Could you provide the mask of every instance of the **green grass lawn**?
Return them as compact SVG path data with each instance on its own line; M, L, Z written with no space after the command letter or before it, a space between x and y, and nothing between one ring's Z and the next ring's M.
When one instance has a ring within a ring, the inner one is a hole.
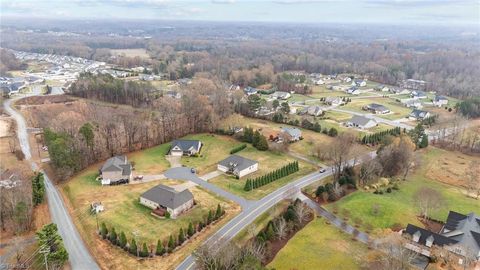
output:
M376 116L381 117L386 119L394 120L406 117L411 111L411 109L406 107L401 106L401 104L391 99L387 98L372 98L368 99L354 99L349 103L342 108L358 112L367 113L361 108L369 104L374 103L380 104L385 106L394 113L382 115L380 114Z
M224 175L219 176L209 181L210 182L220 187L233 193L248 199L259 199L263 197L291 181L309 173L314 170L314 166L304 162L299 162L300 170L293 174L287 176L261 187L248 192L244 190L245 181L249 178L253 179L258 176L260 176L277 169L295 160L295 159L282 153L277 153L270 151L259 151L249 145L247 148L237 153L239 155L259 162L259 167L258 171L238 179L232 176Z
M203 174L210 171L215 170L218 162L224 159L230 155L230 151L234 148L242 144L242 143L230 137L211 134L197 134L193 135L189 135L181 139L200 140L203 144L199 157L182 157L181 160L182 165L196 168L199 174Z
M450 185L438 182L425 176L428 171L436 168L431 168L432 161L444 150L439 150L435 148L430 148L423 154L422 167L408 177L406 181L399 184L400 190L380 195L365 191L357 191L332 204L325 206L331 210L335 204L341 209L349 209L351 219L360 218L364 224L371 224L374 228L383 229L391 227L395 223L405 226L409 223L420 225L417 216L420 212L414 201L414 195L421 187L428 187L438 191L444 196L445 205L440 209L431 213L430 216L435 219L441 220L445 220L450 210L456 211L464 214L480 209L480 200L476 200L465 196L460 188ZM380 210L378 214L374 214L372 208L374 205L378 205ZM340 209L340 216L342 212Z
M316 218L300 231L284 246L269 265L268 263L268 268L274 268L278 270L289 270L291 269L304 270L310 269L337 270L341 269L348 270L362 269L360 263L364 258L368 251L367 247L361 243L351 240L350 236L340 231L332 225L326 224L324 219Z
M353 115L348 113L333 111L329 110L331 111L326 111L324 116L335 121L339 122L343 122L352 118Z
M227 211L233 207L233 204L228 203L218 196L210 193L198 187L194 187L190 189L194 196L197 205L189 211L175 219L160 219L150 215L151 209L144 206L139 203L139 197L143 192L160 183L170 185L182 183L181 181L164 180L141 184L114 186L101 186L99 182L95 180L96 172L95 168L91 168L78 175L63 185L62 186L63 193L68 200L73 210L72 216L80 224L85 232L88 239L92 242L96 226L96 220L94 216L90 214L90 203L100 201L104 206L106 210L98 215L99 223L105 222L108 227L114 226L118 233L124 231L129 239L136 230L139 234L138 239L149 244L155 244L158 239L166 240L171 233L177 233L179 228L184 228L188 227L189 222L198 222L207 214L209 209L216 209L216 205L220 203L226 207Z
M170 167L170 163L166 160L165 156L168 152L170 148L171 144L169 143L165 143L145 150L132 153L128 155L129 160L135 163L135 169L137 173L144 173L157 174L161 173Z

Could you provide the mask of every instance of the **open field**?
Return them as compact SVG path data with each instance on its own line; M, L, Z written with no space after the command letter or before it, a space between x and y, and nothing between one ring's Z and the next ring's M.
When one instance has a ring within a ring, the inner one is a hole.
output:
M441 171L437 166L437 157L438 151L444 151L431 147L423 155L422 167L409 176L406 181L399 184L400 190L380 195L374 194L370 192L360 190L351 194L332 204L325 206L331 210L335 204L340 209L347 209L349 210L351 219L360 218L364 224L371 224L374 228L381 229L389 228L396 223L405 226L409 223L416 224L420 224L417 217L420 212L414 201L414 195L420 188L425 187L431 188L440 192L443 196L445 205L436 211L431 211L430 216L435 219L440 220L445 220L449 211L451 210L463 213L467 213L480 210L480 201L466 196L462 188L438 182L436 178L437 176L430 173L432 171ZM373 210L374 205L378 205L379 211L375 214ZM340 216L343 212L340 210ZM452 162L451 166L455 166Z
M334 270L341 269L348 270L361 269L360 261L364 260L368 250L366 246L361 243L352 240L348 235L343 233L333 226L326 224L324 219L316 218L294 236L280 251L267 267L279 270L286 270L295 269L299 270L316 269Z
M222 224L232 217L239 211L239 207L225 200L198 187L194 187L190 189L194 196L197 206L175 219L160 219L150 215L150 209L139 204L139 195L154 186L160 183L168 185L177 184L182 182L168 180L151 182L143 184L114 186L102 186L95 179L97 167L93 166L61 185L61 190L73 218L79 230L92 252L103 268L112 269L130 269L136 259L115 247L100 239L96 233L97 224L94 216L89 213L90 203L100 201L104 206L106 210L98 215L98 223L104 222L109 227L114 226L117 232L123 231L130 240L134 232L138 233L137 242L155 246L158 239L166 241L170 234L177 235L179 228L188 228L189 222L198 222L207 214L209 209L215 209L219 202L224 208L228 214L218 223ZM200 244L201 240L214 231L210 228L201 233L188 243L174 253L166 257L158 258L142 263L142 269L170 269ZM216 229L219 225L212 226Z
M230 175L223 174L208 181L222 188L247 199L259 199L267 195L275 190L291 181L314 171L314 166L305 162L299 161L300 170L293 174L289 175L271 183L250 191L244 191L244 186L247 179L258 177L277 169L295 160L295 159L282 153L276 153L269 151L261 152L250 146L236 154L259 162L258 171L238 179Z
M166 143L141 151L139 151L128 154L128 159L135 164L134 168L137 173L150 174L157 174L162 172L169 168L170 166L169 162L166 160L165 156L168 152L170 148L171 144L170 143Z
M181 160L182 165L189 167L193 167L197 169L198 174L203 174L211 171L216 170L218 162L224 159L230 155L230 151L234 148L242 144L242 143L230 137L211 134L197 134L193 135L189 135L181 139L200 140L203 144L202 148L198 157L182 157ZM260 151L254 150L258 153Z
M139 49L111 49L110 52L112 55L117 56L135 57L146 58L150 58L150 57L146 50L142 48L137 48Z
M387 98L371 98L367 99L351 99L353 101L344 106L345 109L360 112L366 113L366 111L362 110L362 107L371 103L375 103L383 105L392 111L393 113L383 115L379 114L378 116L386 119L393 120L403 118L407 116L411 112L411 108L404 107L399 103Z

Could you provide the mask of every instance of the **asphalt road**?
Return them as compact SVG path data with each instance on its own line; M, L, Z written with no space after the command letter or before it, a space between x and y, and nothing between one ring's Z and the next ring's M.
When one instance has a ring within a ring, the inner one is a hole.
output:
M99 269L97 264L89 252L84 243L71 219L62 199L58 191L44 171L41 171L44 175L48 203L52 221L57 224L59 232L64 242L66 250L69 254L69 261L72 269L85 270L94 270ZM13 99L9 99L4 102L5 111L14 118L17 124L17 133L21 149L24 154L26 159L30 161L31 166L33 171L38 171L39 167L35 162L31 160L31 153L26 126L26 122L22 115L16 111L11 106L12 102L13 102L21 97L18 97Z

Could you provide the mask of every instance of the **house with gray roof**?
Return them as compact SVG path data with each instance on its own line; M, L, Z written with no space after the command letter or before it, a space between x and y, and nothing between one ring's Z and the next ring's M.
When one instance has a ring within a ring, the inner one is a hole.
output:
M281 136L284 134L286 134L289 139L289 142L293 142L298 141L302 138L302 134L301 130L295 127L285 127L281 128L281 134L280 133L279 137L287 137L285 136Z
M409 114L409 119L414 120L422 120L427 118L431 116L429 112L421 110L415 109Z
M350 120L346 122L346 126L350 127L354 127L362 129L366 129L371 128L375 126L377 126L377 122L373 119L368 118L363 116L355 115L350 119Z
M169 212L171 218L175 218L182 213L187 211L194 206L194 198L192 193L187 189L182 190L184 191L178 191L171 187L160 184L155 186L143 193L140 197L140 204L153 209L156 215L165 215L166 212Z
M433 105L438 107L442 107L443 105L447 105L448 103L448 98L447 98L444 96L440 96L436 95L433 100Z
M258 170L258 162L238 155L231 155L225 159L221 161L217 164L217 169L228 174L232 174L240 178L246 175L254 172Z
M291 94L288 92L281 91L277 91L272 94L271 95L272 98L278 99L285 100L291 97Z
M342 98L338 97L329 96L327 97L326 97L324 102L329 105L336 106L341 105L343 102Z
M307 108L307 114L313 116L318 116L322 115L323 111L321 106L316 105L312 105Z
M411 236L411 241L406 247L428 257L430 256L430 248L435 245L435 246L442 247L451 252L461 257L467 256L475 260L480 260L480 217L473 212L466 215L456 212L450 211L445 224L439 232L435 232L410 224L409 223L406 229L402 233Z
M113 184L124 181L123 182L127 183L132 180L132 165L128 161L126 156L122 155L123 156L115 156L108 159L104 164L100 170L100 175L102 179L102 185L108 185Z
M374 103L372 103L365 106L364 109L372 112L376 114L385 114L390 113L390 110L385 106L380 104Z
M199 153L203 145L201 141L197 140L176 140L174 141L173 141L170 149L169 154L173 156L190 156L195 155Z

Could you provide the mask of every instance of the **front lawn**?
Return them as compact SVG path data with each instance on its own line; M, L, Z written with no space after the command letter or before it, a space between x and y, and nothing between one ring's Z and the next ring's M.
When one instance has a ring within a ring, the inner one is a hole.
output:
M95 179L97 172L95 167L91 167L62 185L61 190L72 217L87 244L103 267L107 269L131 269L132 263L135 264L135 259L126 253L117 249L105 241L101 240L96 233L97 225L95 216L90 214L90 202L101 202L106 210L98 215L99 225L104 221L108 228L115 227L117 233L124 232L129 240L137 233L138 244L156 245L158 239L167 241L170 234L177 236L180 228L187 228L190 222L198 222L207 214L209 209L214 210L219 202L226 210L228 214L219 222L223 224L233 217L239 210L238 206L226 201L222 198L198 187L190 188L197 205L193 208L176 219L159 219L150 214L151 210L139 203L139 196L152 187L160 183L167 185L173 185L182 183L182 181L163 180L140 184L135 184L116 186L102 186ZM200 240L195 240L166 258L155 257L154 261L161 265L160 269L171 269L196 247L200 244ZM199 234L196 238L204 238L214 231L210 229ZM158 269L153 264L146 269ZM124 261L130 261L130 264L123 265ZM112 253L117 254L115 258L110 257ZM215 229L220 226L215 224Z
M378 97L380 98L356 99L354 99L342 108L353 111L365 113L371 113L366 111L362 110L363 107L371 103L375 103L383 105L389 109L393 113L383 115L379 114L376 116L391 120L403 118L407 116L411 111L411 109L403 106L399 103L387 98Z
M300 231L284 246L269 265L268 263L268 268L273 268L278 270L287 269L285 270L294 269L300 270L315 269L334 270L341 269L348 270L361 269L361 262L365 260L365 257L368 251L367 247L361 243L351 240L350 236L342 232L333 226L326 224L324 219L316 218Z
M166 143L141 151L139 151L128 154L128 158L130 161L135 163L135 170L137 173L152 174L157 174L161 173L170 167L169 163L165 157L169 150L171 145L170 143Z
M249 145L247 148L237 153L239 155L259 162L258 171L238 179L232 176L223 174L208 181L220 187L233 193L248 199L259 199L267 195L275 190L291 181L307 174L315 170L314 165L299 161L300 170L299 171L256 189L249 191L244 191L244 186L247 179L252 179L256 177L261 176L279 168L295 160L295 159L282 153L278 153L270 151L259 151Z
M430 213L431 217L438 220L445 220L450 210L466 214L480 209L480 201L466 196L463 189L459 187L438 182L434 179L430 178L430 171L439 169L435 162L440 153L445 151L431 147L423 152L422 167L409 176L406 181L399 184L400 190L380 195L374 194L370 191L364 191L360 190L351 194L332 204L328 204L326 207L331 210L336 206L340 209L339 216L343 215L342 209L349 209L351 219L361 218L363 224L371 224L374 228L383 229L389 228L396 223L405 226L409 223L421 225L417 218L417 216L420 212L414 201L414 195L421 187L428 187L437 190L443 195L445 204L441 209ZM377 214L373 209L376 204L378 208Z

